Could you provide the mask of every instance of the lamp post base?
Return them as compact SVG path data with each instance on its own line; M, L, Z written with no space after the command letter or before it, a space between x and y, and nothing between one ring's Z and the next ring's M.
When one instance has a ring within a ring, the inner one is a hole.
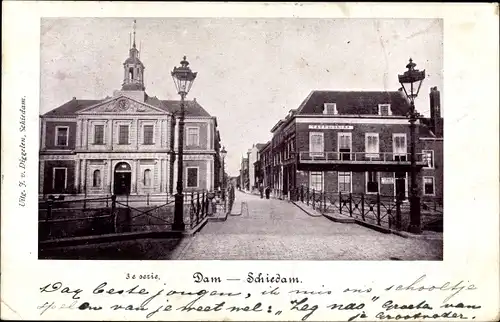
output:
M408 232L416 234L420 234L422 233L421 226L421 222L420 201L420 197L418 196L410 196L410 224L408 228Z
M174 222L172 226L172 229L178 231L184 231L185 229L184 216L183 210L184 200L183 194L181 194L177 193L176 195L175 193L174 206Z

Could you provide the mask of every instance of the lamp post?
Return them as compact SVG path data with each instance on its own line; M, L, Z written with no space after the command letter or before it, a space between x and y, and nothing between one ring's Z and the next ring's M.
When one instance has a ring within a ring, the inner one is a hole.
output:
M406 95L410 102L410 112L409 116L410 128L410 157L411 177L410 200L410 225L408 228L408 232L419 234L421 233L421 226L420 199L417 181L416 177L417 173L416 160L416 127L415 123L417 118L414 101L420 90L422 82L425 78L425 70L421 71L415 69L416 65L410 57L409 62L406 66L407 70L402 75L398 75L398 79ZM405 88L409 86L409 92L407 88Z
M184 230L185 226L183 218L183 205L184 201L183 194L183 157L184 135L184 123L185 113L184 102L185 98L192 86L192 85L198 73L192 71L188 66L189 64L185 55L180 63L182 67L175 67L171 73L175 85L179 95L181 96L180 112L178 126L179 124L178 165L178 171L177 184L175 198L174 219L173 230Z
M220 152L220 154L222 158L222 197L224 201L225 199L225 191L226 187L225 176L225 165L224 163L227 152L225 149L225 147L222 147L222 149Z

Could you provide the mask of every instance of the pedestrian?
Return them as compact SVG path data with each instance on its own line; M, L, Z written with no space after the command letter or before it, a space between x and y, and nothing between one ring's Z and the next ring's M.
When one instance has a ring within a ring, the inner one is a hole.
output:
M267 199L269 199L270 195L270 188L268 185L265 190L266 198Z
M261 182L259 186L260 198L263 199L264 189L263 185Z

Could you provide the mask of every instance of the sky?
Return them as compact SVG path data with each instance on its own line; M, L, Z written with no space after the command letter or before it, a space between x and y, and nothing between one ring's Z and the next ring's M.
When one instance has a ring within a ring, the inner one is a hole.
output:
M237 175L242 157L253 144L266 142L271 139L270 129L292 109L297 108L312 90L396 90L400 87L397 76L403 72L410 56L418 69L427 71L419 97L415 101L417 111L424 115L429 115L429 89L437 85L443 101L443 25L441 19L358 19L308 18L137 18L136 42L141 51L140 57L145 66L145 85L148 95L164 99L178 99L170 73L186 54L191 67L198 75L187 99L195 98L209 113L217 118L222 143L228 152L225 170L231 175ZM41 90L40 113L44 113L57 107L74 97L81 99L102 99L113 94L114 90L120 89L123 78L123 62L127 57L134 18L43 18L41 25Z

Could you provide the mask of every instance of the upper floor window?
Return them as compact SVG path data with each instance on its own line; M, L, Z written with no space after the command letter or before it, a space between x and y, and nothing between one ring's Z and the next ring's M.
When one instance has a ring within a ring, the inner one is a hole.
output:
M365 147L366 157L369 158L374 158L378 157L379 147L379 137L378 133L366 133L365 136Z
M94 128L94 144L104 144L104 125L95 125Z
M401 133L394 133L393 136L393 147L394 159L400 161L406 161L407 154L406 135L407 134Z
M323 114L334 115L338 114L337 110L336 103L324 103L324 105Z
M153 143L154 131L154 126L152 125L144 125L143 130L143 144L146 145L150 145L155 143Z
M426 164L425 168L434 168L434 151L432 150L422 150L423 157L423 161L426 162L427 166Z
M310 154L314 156L322 156L324 152L324 133L320 132L310 132L309 134Z
M56 129L56 146L66 146L68 145L68 141L69 129L67 126L57 126Z
M391 109L390 108L390 104L379 104L378 107L378 114L382 116L388 116L392 115Z
M129 126L127 125L120 125L119 128L119 144L129 144Z
M199 128L197 127L188 127L187 130L187 141L186 145L191 146L195 146L199 145Z

